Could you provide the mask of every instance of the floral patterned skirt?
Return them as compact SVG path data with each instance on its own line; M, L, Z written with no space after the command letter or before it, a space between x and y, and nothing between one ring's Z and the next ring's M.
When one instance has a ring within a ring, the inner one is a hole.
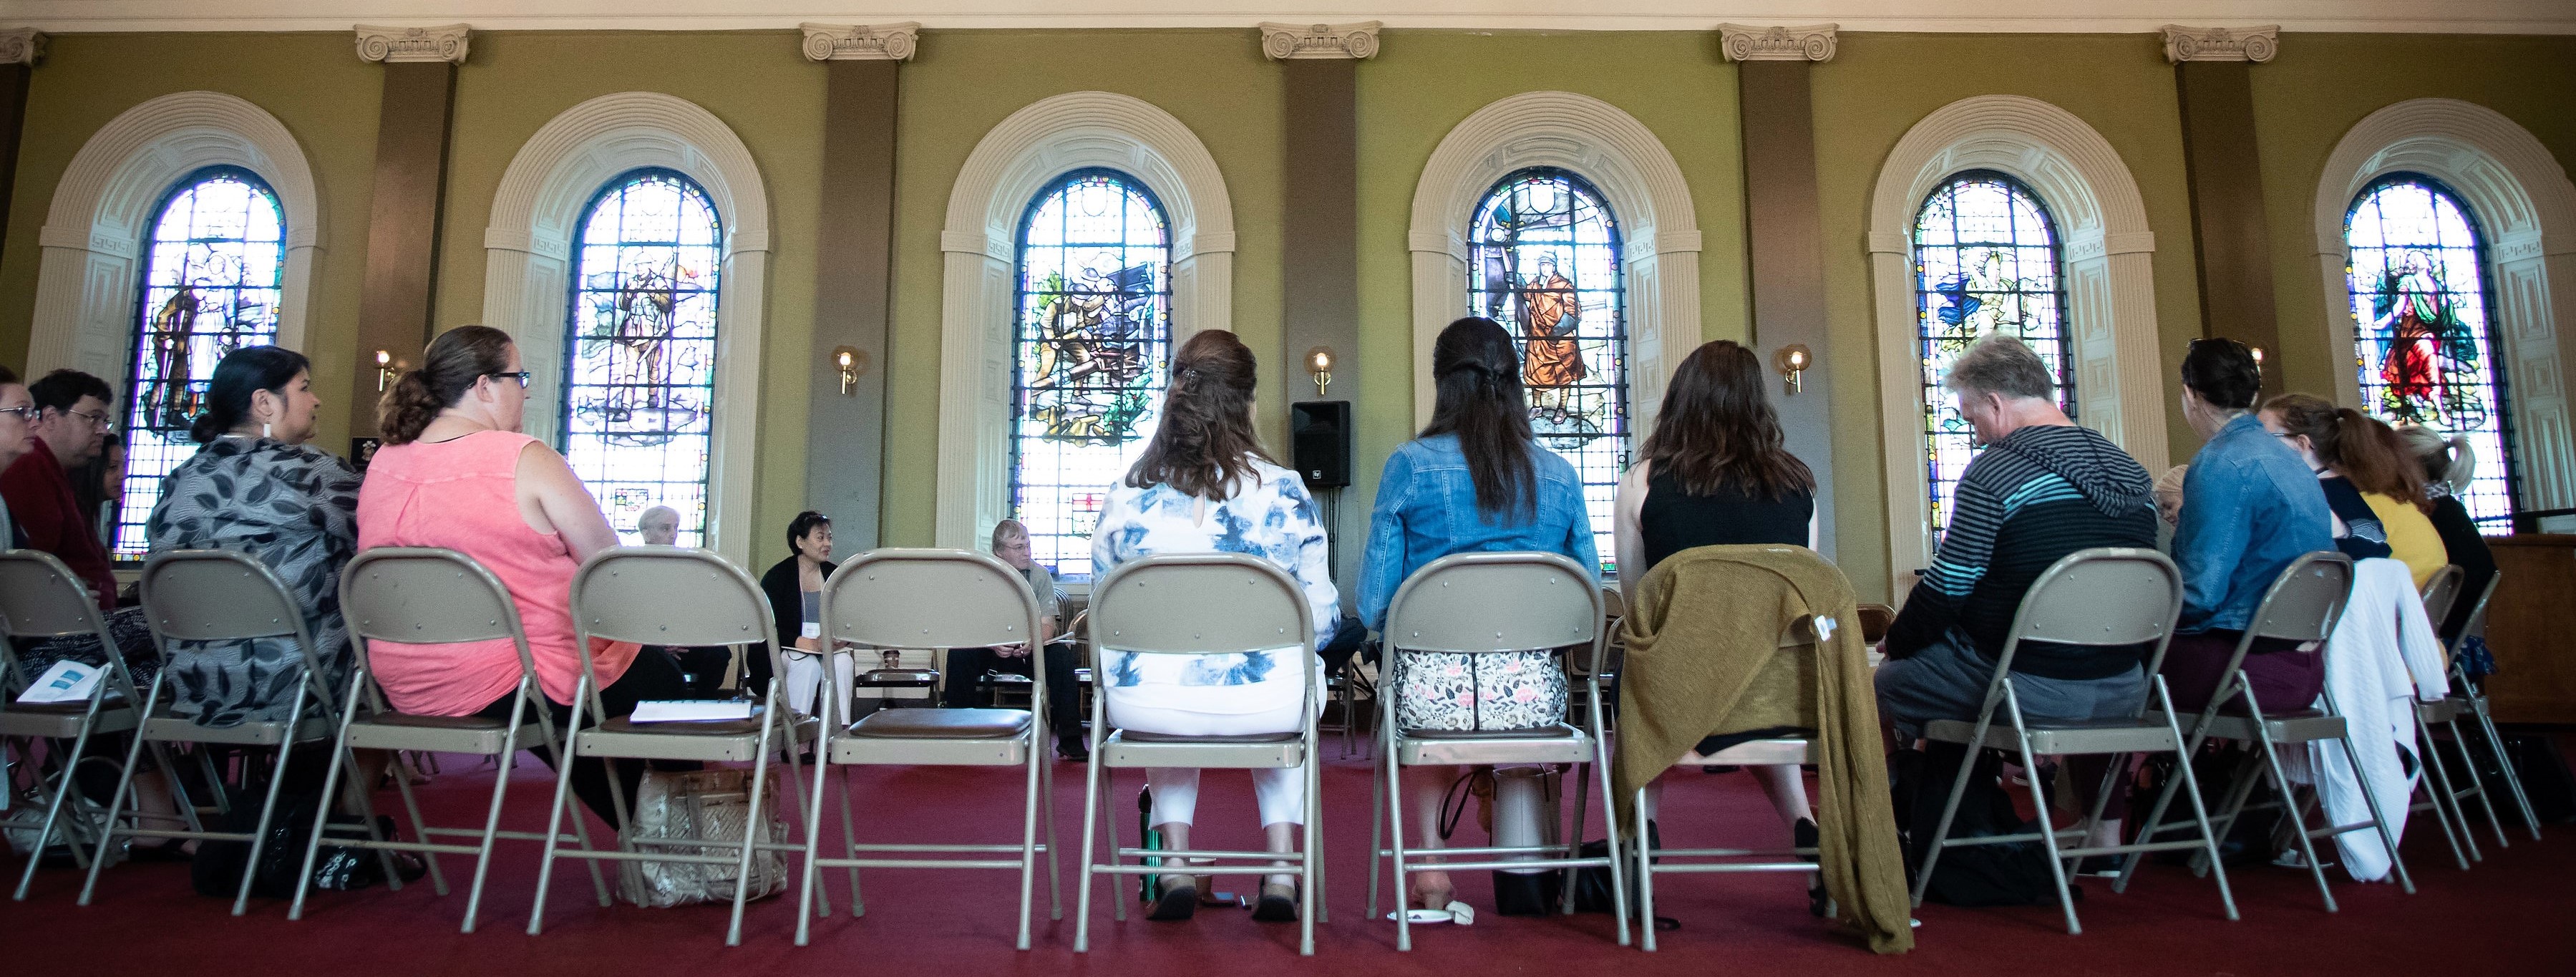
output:
M1408 730L1497 732L1546 728L1562 722L1567 712L1568 680L1553 651L1482 653L1396 651L1401 658L1395 695L1398 725Z

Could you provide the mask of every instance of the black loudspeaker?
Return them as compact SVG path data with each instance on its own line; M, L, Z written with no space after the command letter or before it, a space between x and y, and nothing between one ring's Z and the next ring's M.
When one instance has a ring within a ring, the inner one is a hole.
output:
M1345 400L1292 403L1292 437L1294 465L1309 488L1341 488L1351 485L1352 435L1350 403Z

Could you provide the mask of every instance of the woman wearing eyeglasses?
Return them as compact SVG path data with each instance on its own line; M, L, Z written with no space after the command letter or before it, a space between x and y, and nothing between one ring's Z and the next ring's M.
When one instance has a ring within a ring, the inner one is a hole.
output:
M454 549L474 558L500 579L517 605L542 689L563 723L581 677L580 655L590 655L607 717L626 716L640 700L685 698L687 681L669 655L638 655L639 645L598 641L578 649L568 604L571 579L583 560L619 541L591 494L554 450L521 431L529 377L513 340L499 329L469 324L442 334L426 349L423 368L404 373L378 407L383 446L370 462L358 499L359 548L411 546ZM369 642L369 663L396 710L414 714L508 718L522 669L510 640L429 646ZM604 766L594 758L575 761L572 788L595 813L617 825ZM630 797L642 774L642 764L623 760L619 775Z

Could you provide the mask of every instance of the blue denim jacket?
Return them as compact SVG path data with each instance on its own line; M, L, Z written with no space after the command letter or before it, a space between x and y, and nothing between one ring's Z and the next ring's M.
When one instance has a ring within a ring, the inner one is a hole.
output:
M2274 579L2295 559L2308 552L2336 550L2329 506L2316 477L2299 456L2266 430L2255 416L2248 414L2230 421L2194 456L2184 480L2184 502L2173 539L2173 555L2185 581L2185 604L2177 629L2188 634L2215 629L2243 630Z
M1381 629L1395 592L1414 571L1446 555L1465 552L1539 551L1565 555L1584 567L1598 581L1599 560L1579 477L1571 464L1552 451L1532 444L1537 487L1534 517L1526 521L1498 522L1477 509L1473 480L1456 436L1445 434L1409 441L1391 455L1381 475L1372 515L1358 602L1362 621L1371 630Z

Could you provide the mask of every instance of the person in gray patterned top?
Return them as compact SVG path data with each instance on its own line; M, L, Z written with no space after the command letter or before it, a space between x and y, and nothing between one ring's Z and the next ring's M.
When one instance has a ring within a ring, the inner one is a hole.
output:
M338 574L356 551L356 500L361 478L344 460L307 444L314 434L317 406L306 356L276 346L254 346L230 352L215 369L203 412L190 432L204 447L171 471L145 529L151 550L222 549L243 552L267 565L304 609L309 632L328 673L313 678L337 691L348 677L349 641L339 605ZM301 657L289 640L258 639L226 642L173 642L166 667L175 711L209 727L288 719Z

